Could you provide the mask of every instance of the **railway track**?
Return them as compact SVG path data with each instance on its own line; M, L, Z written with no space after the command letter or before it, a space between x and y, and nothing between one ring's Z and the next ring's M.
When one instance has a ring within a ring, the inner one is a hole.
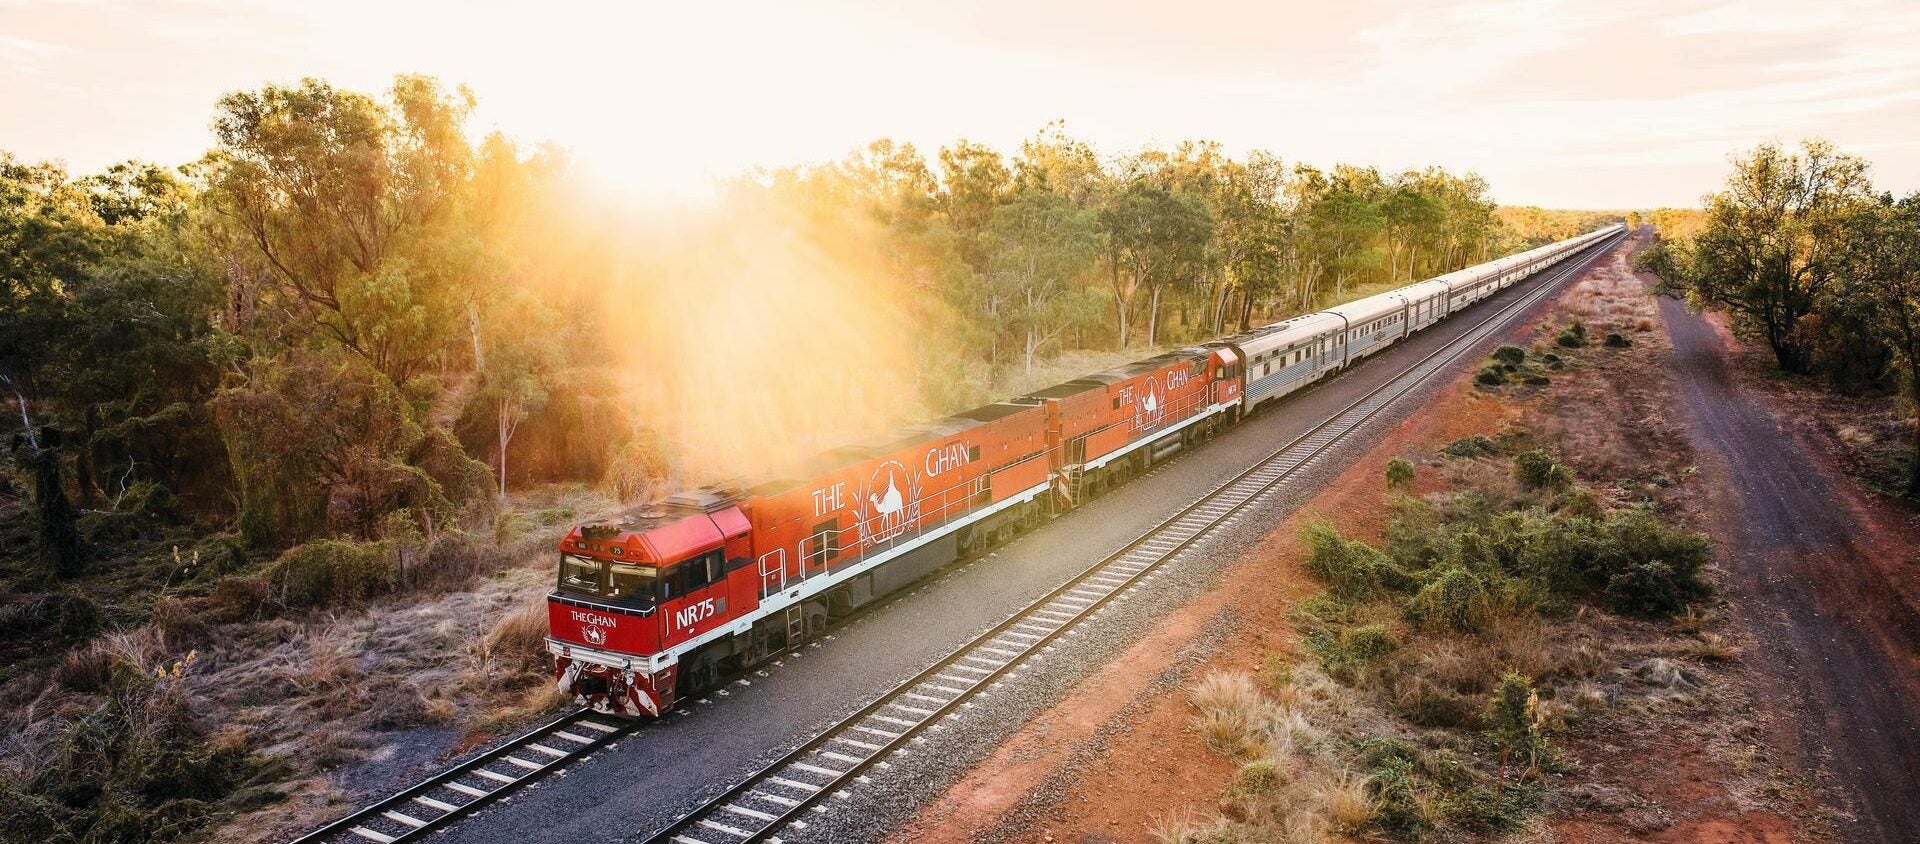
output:
M856 783L868 782L867 772L887 768L886 756L914 743L919 734L978 699L1051 647L1053 642L1136 587L1143 579L1249 507L1266 501L1296 475L1400 398L1504 327L1508 320L1543 299L1619 242L1615 236L1556 267L1526 295L1481 320L1461 336L1402 370L1377 388L1109 556L926 669L643 841L649 844L731 844L778 841L781 829L805 830L804 815Z
M412 839L443 827L639 729L648 722L618 719L581 708L532 728L500 746L439 773L296 840L293 844L340 844L347 842L385 844Z

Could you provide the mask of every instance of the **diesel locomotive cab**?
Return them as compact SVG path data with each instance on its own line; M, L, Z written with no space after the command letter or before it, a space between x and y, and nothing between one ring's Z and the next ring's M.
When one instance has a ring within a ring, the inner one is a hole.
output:
M728 496L705 490L624 515L615 521L580 525L561 540L556 584L548 599L550 630L547 644L555 659L555 679L561 690L585 705L616 715L660 714L673 704L680 656L742 609L728 582L728 573L741 567L750 555L747 518Z

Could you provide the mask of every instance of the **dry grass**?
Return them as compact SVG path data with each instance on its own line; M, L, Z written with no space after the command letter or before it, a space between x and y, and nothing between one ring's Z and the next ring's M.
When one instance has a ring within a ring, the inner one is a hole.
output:
M1354 834L1365 828L1374 818L1378 808L1368 792L1369 779L1349 772L1341 773L1321 780L1312 787L1312 794L1335 831L1345 834Z
M1742 650L1722 635L1711 633L1703 633L1696 637L1680 639L1668 649L1670 655L1685 659L1709 662L1731 662L1737 660Z

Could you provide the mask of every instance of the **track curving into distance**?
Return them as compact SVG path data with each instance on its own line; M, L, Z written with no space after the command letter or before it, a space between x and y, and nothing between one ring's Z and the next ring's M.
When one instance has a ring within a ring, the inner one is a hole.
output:
M1394 402L1501 329L1512 318L1553 292L1622 240L1618 235L1595 244L1556 268L1528 294L1479 321L1459 337L1402 370L1380 386L1096 564L921 672L645 840L646 844L736 844L761 841L778 842L781 828L805 829L804 814L854 784L868 782L867 771L887 769L886 755L905 747L952 712L967 707L1035 657L1051 650L1052 642L1135 587L1145 577L1251 505L1264 502L1293 477Z

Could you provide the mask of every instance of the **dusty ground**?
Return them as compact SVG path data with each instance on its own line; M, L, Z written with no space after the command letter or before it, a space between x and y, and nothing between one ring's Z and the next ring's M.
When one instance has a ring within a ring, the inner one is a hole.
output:
M1768 724L1777 739L1796 744L1804 757L1817 765L1827 804L1836 811L1835 832L1852 841L1920 841L1920 612L1920 537L1907 510L1888 499L1866 493L1844 475L1823 432L1836 427L1811 404L1782 397L1720 322L1688 313L1677 301L1659 303L1675 345L1674 366L1705 475L1716 482L1712 521L1727 547L1728 585L1758 646L1752 652L1764 678L1759 690L1764 710L1786 716Z
M1293 651L1295 635L1287 614L1316 587L1301 572L1297 526L1318 514L1334 514L1348 535L1376 534L1386 518L1380 479L1387 461L1399 455L1428 455L1461 435L1496 432L1512 421L1526 427L1617 501L1656 498L1725 537L1741 517L1724 498L1694 493L1722 482L1713 465L1696 469L1693 417L1684 410L1661 314L1618 254L1596 266L1538 327L1543 338L1572 314L1585 319L1598 337L1616 330L1636 341L1630 350L1595 350L1545 388L1506 388L1496 397L1472 388L1464 377L1422 413L1401 425L1256 549L1232 565L1218 587L1182 608L1166 624L1022 729L895 836L899 841L1146 841L1172 818L1214 813L1234 765L1205 746L1193 729L1193 711L1183 696L1147 696L1134 678L1156 674L1201 630L1231 629L1228 648L1188 670L1190 680L1216 670L1260 671L1263 653ZM1776 842L1820 839L1822 825L1778 712L1763 659L1698 665L1700 692L1637 704L1578 723L1559 738L1574 766L1558 783L1545 816L1525 837L1543 841ZM1601 640L1620 653L1659 653L1674 640L1656 624L1576 620L1564 633ZM1727 632L1738 651L1755 647L1753 637L1711 615L1739 616L1747 610L1736 602L1695 621ZM1734 542L1720 551L1721 582L1739 573ZM1421 471L1421 484L1433 485L1435 472Z

